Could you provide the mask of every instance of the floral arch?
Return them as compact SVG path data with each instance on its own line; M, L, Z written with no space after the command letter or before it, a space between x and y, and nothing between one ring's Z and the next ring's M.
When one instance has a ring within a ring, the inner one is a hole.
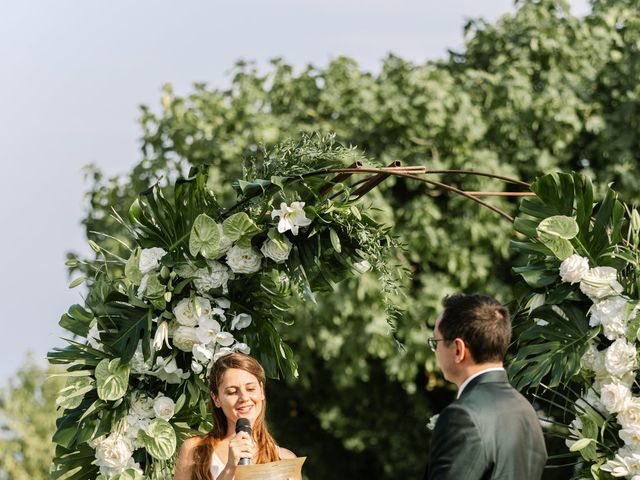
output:
M478 172L447 171L497 177L527 192L466 192L427 177L442 172L397 164L373 168L357 151L334 144L331 139L305 138L298 145L286 144L259 162L248 164L243 178L233 184L238 199L234 205L220 205L208 180L213 171L204 166L194 167L188 176L162 188L159 184L142 193L130 208L128 220L115 216L129 231L130 257L122 258L90 242L99 259L91 264L94 271L84 305L73 305L59 322L73 337L68 346L49 353L50 362L66 366L67 383L56 401L62 411L53 440L57 443L52 478L68 480L170 478L177 450L186 437L209 428L207 369L216 358L234 350L256 355L270 376L297 374L293 352L282 339L283 319L291 294L314 301L316 292L327 291L344 278L370 270L378 272L382 294L392 294L398 285L389 262L389 248L399 246L388 229L369 216L358 200L390 175L416 180L468 197L512 221L515 230L512 248L522 256L514 272L522 278L516 318L517 349L510 364L511 377L518 388L535 388L545 398L543 385L564 399L553 403L572 413L570 433L561 433L595 478L640 474L640 397L636 397L638 265L640 218L636 210L625 209L610 188L602 201L594 203L591 183L577 174L549 174L530 185L520 181ZM516 219L479 198L489 195L524 196ZM391 321L400 311L388 300L388 316Z

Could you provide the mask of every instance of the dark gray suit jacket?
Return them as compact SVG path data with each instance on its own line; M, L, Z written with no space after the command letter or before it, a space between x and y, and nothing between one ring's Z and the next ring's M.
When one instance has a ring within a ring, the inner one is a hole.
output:
M444 409L438 418L432 437L430 457L424 480L540 480L547 456L542 430L537 415L529 402L510 385L505 371L491 371L482 374L470 381L463 391L461 397Z

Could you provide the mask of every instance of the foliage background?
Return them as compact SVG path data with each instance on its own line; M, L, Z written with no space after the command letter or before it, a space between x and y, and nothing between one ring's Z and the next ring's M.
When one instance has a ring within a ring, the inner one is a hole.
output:
M174 178L192 163L209 163L219 170L220 186L241 173L241 159L258 154L260 143L268 147L306 131L335 132L339 141L359 146L368 156L387 164L394 160L435 169L460 168L489 171L527 180L552 170L577 170L603 185L613 181L622 198L631 203L640 195L637 170L639 88L635 80L640 69L638 1L593 0L593 13L583 19L570 16L564 0L519 1L517 13L492 24L472 20L465 28L465 48L441 61L417 65L392 55L385 59L379 75L362 71L355 61L342 56L323 68L311 66L299 73L282 60L274 60L267 71L258 71L251 63L237 63L226 91L196 84L192 93L182 98L167 85L162 95L162 109L141 108L142 158L130 173L120 178L108 178L94 166L85 221L88 239L95 239L92 231L107 231L117 237L118 227L107 214L110 206L123 213L137 193L161 177ZM300 364L300 378L296 383L271 382L269 393L273 429L283 444L310 458L305 470L310 479L330 478L330 472L338 465L355 478L419 477L424 470L429 436L425 425L454 395L435 372L434 361L425 344L443 295L456 291L484 291L506 301L510 298L513 279L508 267L514 259L506 247L511 234L509 223L461 198L445 195L417 184L389 180L364 199L380 210L377 217L396 227L395 232L407 245L407 255L398 259L413 271L406 281L405 313L394 333L406 348L398 352L385 321L375 281L368 279L344 284L317 306L300 302L292 316L296 321L286 332ZM499 184L456 177L442 179L471 190L504 188ZM496 205L515 212L515 202L492 200Z

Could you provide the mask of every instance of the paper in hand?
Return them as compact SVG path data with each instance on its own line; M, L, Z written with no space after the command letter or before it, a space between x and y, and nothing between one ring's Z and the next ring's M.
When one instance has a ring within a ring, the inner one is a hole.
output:
M298 458L288 459L262 464L238 465L235 474L235 480L297 480L301 479L301 469L306 457L296 457Z

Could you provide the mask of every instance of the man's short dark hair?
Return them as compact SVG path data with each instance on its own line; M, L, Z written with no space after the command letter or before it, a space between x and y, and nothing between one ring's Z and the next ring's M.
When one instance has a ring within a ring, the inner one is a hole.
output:
M493 298L485 295L454 294L443 299L442 303L444 310L438 328L445 341L452 341L457 338L461 338L469 348L475 363L484 363L494 361L502 361L504 357L511 339L511 327L508 310Z

